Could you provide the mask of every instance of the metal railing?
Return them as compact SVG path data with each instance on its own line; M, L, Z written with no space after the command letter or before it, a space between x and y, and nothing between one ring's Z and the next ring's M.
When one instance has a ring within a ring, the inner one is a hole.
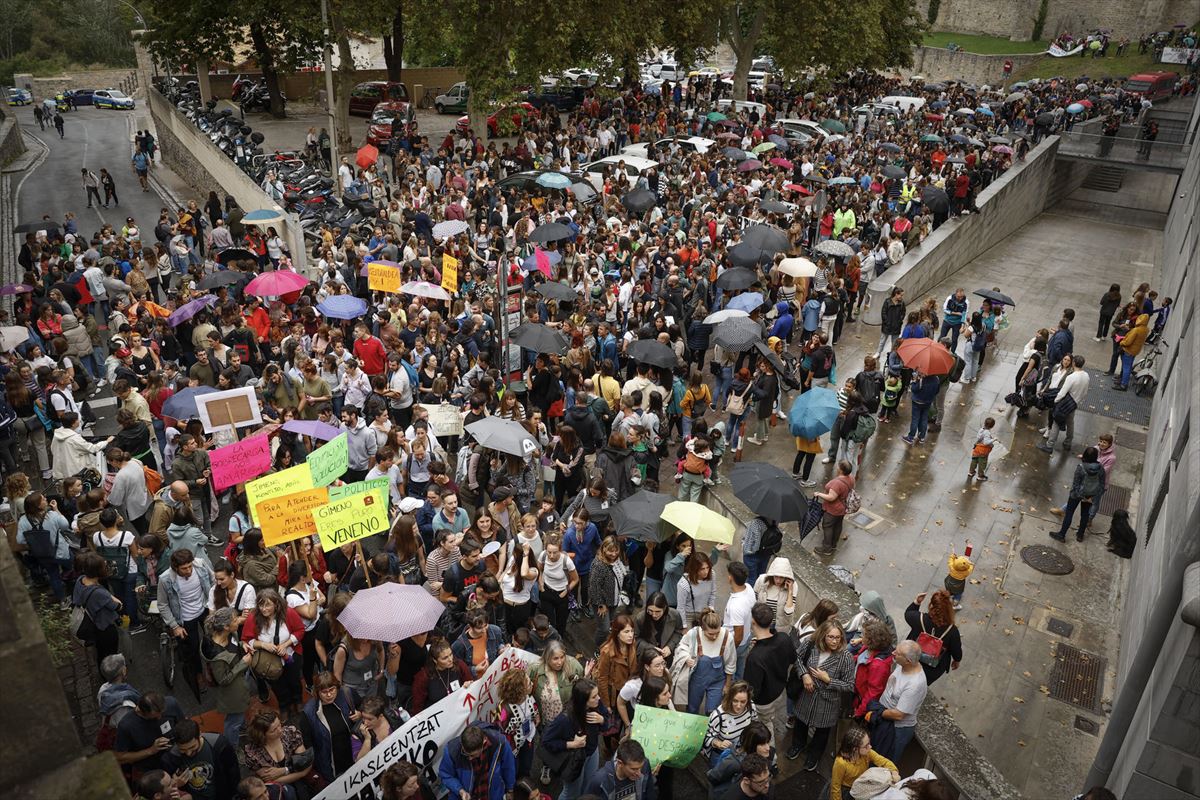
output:
M1060 132L1060 141L1057 153L1060 156L1119 163L1134 167L1138 166L1165 171L1182 172L1190 153L1190 144L1175 142L1153 141L1135 138L1076 132Z

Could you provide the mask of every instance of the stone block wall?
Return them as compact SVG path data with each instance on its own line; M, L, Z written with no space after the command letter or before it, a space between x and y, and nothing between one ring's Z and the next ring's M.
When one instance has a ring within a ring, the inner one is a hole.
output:
M57 76L39 77L28 75L15 75L14 80L17 86L31 90L36 100L53 96L66 89L95 89L118 88L136 74L133 67L126 68L86 70L81 70Z
M1082 33L1098 28L1111 28L1115 37L1127 36L1134 40L1143 33L1167 29L1177 23L1195 24L1198 14L1194 0L1093 0L1049 0L1043 38L1050 39L1061 32ZM1027 41L1032 37L1034 22L1039 6L1039 0L1007 0L1003 2L986 2L982 0L941 0L938 16L933 26L934 30L1002 36L1017 41Z
M20 126L14 117L6 116L0 120L0 167L5 166L26 150L22 138Z
M933 47L915 47L913 66L901 73L906 75L919 74L931 81L940 80L955 80L980 85L987 84L996 85L1004 82L1003 67L1005 60L1013 60L1014 72L1041 58L1040 54L984 55Z

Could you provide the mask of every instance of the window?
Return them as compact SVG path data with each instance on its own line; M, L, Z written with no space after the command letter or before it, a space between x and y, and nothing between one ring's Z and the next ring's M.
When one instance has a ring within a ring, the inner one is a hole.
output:
M1155 497L1149 514L1147 520L1144 546L1148 546L1151 535L1154 529L1160 512L1168 494L1172 465L1169 464L1166 469L1161 483Z
M1190 409L1178 434L1172 452L1171 461L1174 465L1181 461L1190 437Z

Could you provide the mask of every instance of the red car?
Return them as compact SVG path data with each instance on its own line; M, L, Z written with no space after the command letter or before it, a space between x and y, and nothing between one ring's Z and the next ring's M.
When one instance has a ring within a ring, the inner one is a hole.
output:
M517 130L523 129L527 122L538 119L539 114L538 109L528 102L523 101L515 104L503 106L487 117L488 135L490 139L498 136L498 116L506 111L511 113L511 119L514 126ZM465 132L469 127L469 116L463 115L457 122L456 127L458 131Z
M410 103L391 101L378 104L371 116L366 139L367 143L382 148L387 146L391 137L393 121L399 118L404 124L412 121L412 108Z
M356 85L350 94L349 103L349 111L351 115L357 114L370 116L374 111L377 105L384 102L400 102L411 105L407 91L404 83L381 81L370 81Z

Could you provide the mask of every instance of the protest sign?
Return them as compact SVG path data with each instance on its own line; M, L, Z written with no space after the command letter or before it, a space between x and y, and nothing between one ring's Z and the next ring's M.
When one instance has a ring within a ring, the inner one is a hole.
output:
M330 501L329 490L323 486L294 493L266 498L258 503L256 509L259 526L263 533L265 543L269 546L276 546L317 532L316 525L312 513L313 509L326 505Z
M223 428L234 427L242 427L262 424L261 408L252 386L208 393L196 397L197 414L207 434Z
M439 437L460 436L463 432L462 410L451 404L441 404L424 406L428 412L428 423L433 435Z
M313 450L307 457L307 464L311 471L311 486L326 486L342 476L348 470L348 433L342 432L338 436Z
M373 479L361 481L340 486L329 486L329 501L333 502L353 495L371 492L377 497L378 501L387 504L389 500L389 489L387 476Z
M455 258L443 253L442 262L442 279L441 284L442 288L452 293L458 292L458 271L459 261Z
M349 496L315 509L311 512L324 549L328 552L344 544L353 542L388 529L389 524L386 494L383 503L375 493L368 492Z
M499 701L496 689L503 674L513 669L526 669L537 660L533 655L514 648L507 648L493 662L483 676L468 687L459 688L450 695L407 721L330 784L317 796L316 800L379 800L382 796L379 781L383 773L396 762L405 760L426 770L427 776L432 777L436 772L442 749L473 721L490 718Z
M264 476L245 485L248 505L252 520L257 527L259 523L256 509L259 502L270 497L294 493L300 491L313 488L311 471L308 464L299 464L285 470Z
M235 484L251 480L268 471L271 466L269 436L255 436L212 450L210 454L213 488L218 492Z
M708 717L667 709L655 708L639 703L635 710L630 737L641 743L652 769L663 763L673 767L686 768L701 750L708 724Z
M401 285L401 274L398 268L390 264L371 263L367 265L368 271L368 285L370 290L394 293L399 293Z

